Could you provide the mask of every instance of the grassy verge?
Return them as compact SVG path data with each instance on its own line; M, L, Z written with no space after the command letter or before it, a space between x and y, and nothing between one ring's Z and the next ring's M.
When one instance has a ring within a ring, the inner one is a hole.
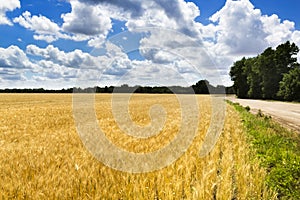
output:
M248 107L245 108L236 103L229 102L240 114L244 124L250 143L253 148L254 155L260 159L262 166L268 171L266 181L268 186L274 189L278 192L278 198L283 199L300 199L300 138L299 133L292 132L282 127L277 123L273 121L270 117L264 115L260 112L256 115L251 114Z

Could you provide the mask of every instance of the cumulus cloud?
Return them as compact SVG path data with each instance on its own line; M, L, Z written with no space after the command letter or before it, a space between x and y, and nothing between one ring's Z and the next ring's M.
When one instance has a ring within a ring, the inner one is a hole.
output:
M94 19L94 21L84 21L81 15L77 13L74 19L72 13L65 14L63 17L67 22L63 24L63 27L58 26L57 24L46 17L41 15L37 16L38 15L31 15L30 11L25 11L22 15L13 19L13 22L19 24L25 28L34 32L33 38L36 40L42 40L51 43L59 39L64 39L76 41L84 41L92 39L97 41L97 42L102 44L105 39L107 34L111 27L101 29L102 25L99 25L99 21L93 16L88 17L88 19ZM73 19L76 23L71 26L69 22ZM91 45L97 46L96 41ZM89 10L86 10L86 14L90 12ZM107 16L106 18L110 20Z
M88 53L82 52L82 50L76 49L74 51L68 52L67 53L57 48L52 45L49 45L45 48L41 48L35 45L28 45L26 49L26 51L28 54L41 57L43 59L52 61L54 63L70 68L96 68L101 69L102 65L104 64L100 61L105 61L100 59L102 58L100 57L96 57L92 56Z
M15 81L25 81L27 77L23 74L27 71L34 70L32 69L36 67L34 63L31 62L23 51L18 47L13 45L6 48L0 48L0 79L1 79L6 82L8 81L12 81L12 83L15 83Z
M192 2L186 2L183 0L170 1L166 0L155 0L156 4L162 8L162 9L169 19L172 19L177 22L178 30L185 34L189 36L196 37L199 35L199 31L196 24L194 20L196 17L200 15L200 11L198 7Z
M102 56L103 58L107 60L104 72L103 71L103 75L116 76L121 76L125 74L133 68L133 62L129 59L127 54L123 52L123 50L118 46L112 43L108 42L109 43L106 43L106 51L105 57Z
M62 78L66 80L71 79L76 79L81 80L85 85L94 83L96 84L100 76L108 78L121 76L129 71L133 66L132 62L128 57L126 53L122 52L121 48L109 42L105 44L106 50L106 54L98 56L93 56L88 53L83 52L77 49L73 51L69 52L65 52L52 45L49 45L45 48L41 48L35 45L28 45L26 49L27 54L35 56L40 57L40 59L36 64L38 67L35 72L41 75L41 77L53 79L58 79Z
M78 49L69 52L65 52L52 45L42 48L35 45L28 45L25 53L14 46L4 49L0 49L0 67L13 77L13 71L8 71L15 65L32 68L35 79L48 80L70 80L75 78L79 69L83 70L82 78L97 81L100 74L102 79L108 81L112 84L121 77L132 83L138 83L142 84L148 81L158 80L176 84L177 79L184 78L191 84L202 78L208 78L212 84L220 84L221 78L226 80L224 84L230 85L228 71L233 62L243 56L257 55L269 46L274 47L283 42L290 40L300 46L300 31L295 30L293 21L282 20L276 15L265 15L248 0L227 0L225 6L210 17L211 23L204 25L194 20L200 15L200 9L192 2L187 2L183 0L151 0L147 1L133 0L118 1L114 0L70 0L71 12L60 15L63 21L61 26L42 15L36 16L27 11L12 21L34 32L34 40L43 40L49 43L59 39L66 39L76 41L86 41L89 46L105 49L105 53L99 56L95 56ZM141 61L129 59L122 44L117 45L106 41L109 33L113 31L113 20L118 20L123 22L131 34L139 35L134 41L130 38L125 41L137 44L136 50L146 59ZM17 7L19 5L9 6L6 2L6 11L0 3L0 24L4 13ZM19 64L11 54L19 52L20 62ZM31 60L27 56L40 57L36 60Z
M162 64L171 64L178 69L183 72L193 72L202 73L203 77L210 70L215 70L216 64L212 62L213 58L211 57L210 53L203 43L196 38L190 37L182 33L173 31L160 29L161 30L153 30L151 35L142 39L141 41L140 50L141 54L147 59L155 63ZM182 63L186 63L186 70L183 70Z
M46 41L48 43L52 43L52 42L57 40L58 38L56 36L52 35L33 35L33 37L35 40L39 40Z
M92 1L80 1L87 6L93 5L95 7L101 8L102 12L106 12L112 18L125 21L129 31L144 31L149 32L150 37L146 36L141 40L139 50L141 54L146 60L162 67L170 64L176 69L186 73L194 71L196 69L188 69L184 70L184 66L178 64L188 59L191 65L199 69L203 74L210 75L218 73L211 73L212 69L221 66L221 74L227 74L228 66L224 68L223 64L229 65L232 61L231 57L225 56L229 52L234 54L238 52L242 54L242 51L255 52L263 49L264 44L260 44L260 48L253 45L252 49L247 48L243 49L243 45L247 44L251 37L257 40L256 44L264 40L265 35L258 39L254 37L256 34L254 28L259 25L259 20L253 22L251 18L247 24L252 26L248 34L249 40L241 45L244 34L242 33L233 39L228 36L227 39L220 35L226 33L226 31L235 29L225 24L228 19L223 18L228 10L232 9L232 6L224 9L223 13L220 13L219 16L215 15L216 19L213 24L205 26L200 23L195 21L195 18L200 15L200 10L194 3L181 0L169 1L160 1L156 0L150 1L140 1L128 0L126 4L120 1L90 0ZM106 71L111 74L121 74L128 70L133 69L124 64L117 63L114 69ZM147 29L149 27L159 27L161 29L177 31L179 34L170 34L170 31L155 31ZM92 38L88 44L93 45L100 42ZM213 43L203 41L203 38L212 38ZM136 6L130 6L131 10L125 6L133 3ZM259 14L254 13L253 18L259 18ZM221 57L219 53L222 49L223 57ZM118 70L116 70L116 66L123 66ZM252 12L253 6L247 9ZM211 55L217 55L216 58L211 58ZM180 39L180 33L185 36ZM245 7L253 4L248 3ZM224 40L217 40L222 37Z
M129 31L136 31L136 29L148 27L162 27L166 29L170 29L178 31L192 37L199 37L201 32L199 28L199 24L193 20L200 15L200 11L198 7L192 2L186 2L183 0L166 1L155 0L151 1L143 1L143 6L146 8L142 16L136 18L132 18L128 19L126 25Z
M6 48L0 48L0 67L3 68L9 68L20 69L31 68L33 67L31 62L29 60L24 52L18 47L13 45Z
M75 80L82 81L83 86L89 86L98 85L105 81L111 80L113 85L126 74L145 76L143 77L137 76L130 81L133 83L140 78L143 80L147 77L153 78L158 72L158 67L150 61L133 61L128 58L127 54L123 52L121 48L111 43L106 43L106 54L98 56L93 56L78 49L70 52L65 52L56 47L49 45L45 48L41 48L35 45L28 45L25 52L15 46L11 46L6 49L1 47L0 52L0 67L1 71L0 76L1 80L7 82L1 87L7 86L15 80L13 84L16 88L18 84L23 87L21 83L26 81L26 85L30 84L34 85L34 81L38 81L46 88L54 88L52 81L55 80L55 83L59 83L64 86L68 85L75 86ZM24 75L29 72L31 74L30 78ZM28 59L33 56L36 59ZM138 72L144 72L139 74Z
M93 6L86 4L81 3L75 0L70 2L72 10L70 13L61 14L61 18L63 19L63 24L60 26L46 17L42 15L33 15L28 11L24 12L21 16L14 18L13 22L19 24L25 28L30 30L34 32L34 36L33 36L35 40L43 40L50 43L59 39L64 39L76 41L88 41L89 46L97 47L101 47L105 40L110 30L112 30L112 25L110 13L113 11L108 8L102 8L98 6ZM114 12L114 16L119 16L120 12Z
M80 1L74 0L70 2L72 10L70 13L61 14L61 17L64 21L61 27L46 17L41 15L37 16L32 16L30 12L26 11L20 16L14 19L14 22L19 24L24 27L35 32L34 39L46 41L50 43L58 39L68 39L76 41L83 41L87 40L89 46L97 47L101 47L107 37L109 32L112 31L112 19L125 21L128 29L132 31L139 28L155 26L173 29L184 33L191 36L198 36L200 32L194 19L200 14L199 8L193 2L185 2L184 0L166 1L160 1L156 0L150 1L140 1L136 0L114 1L100 0Z
M0 79L6 83L1 84L2 87L10 87L10 85L23 88L25 84L27 87L30 83L31 87L40 86L42 85L36 85L36 81L42 82L46 88L53 88L53 83L50 81L54 79L62 86L68 83L73 86L75 84L69 82L77 77L78 68L82 67L83 68L89 69L90 65L95 70L91 74L95 75L95 71L101 72L101 69L95 67L97 66L94 61L101 61L79 50L75 50L71 52L66 53L51 45L43 49L33 45L28 45L26 53L17 46L11 46L7 48L0 48ZM28 55L40 57L40 59L30 59ZM29 78L26 74L30 74Z
M25 11L21 16L14 18L13 22L19 24L25 28L30 30L34 32L34 34L35 32L34 39L39 40L44 40L50 43L58 39L60 28L57 24L46 17L41 15L37 16L33 14L33 17L29 11Z
M24 88L25 87L35 87L56 88L60 88L63 86L69 85L71 87L75 85L72 82L77 76L78 69L70 67L72 66L89 64L89 60L84 58L85 54L80 51L74 51L69 53L65 53L61 59L59 56L63 52L52 46L45 49L39 48L36 46L32 45L28 47L27 53L16 46L10 46L7 48L0 48L0 73L1 87L9 88L14 87ZM30 59L28 55L40 56L40 59ZM54 78L57 82L52 82Z
M69 52L64 52L51 45L45 48L41 48L34 45L27 46L27 54L38 56L41 60L36 64L40 67L37 71L40 75L42 77L50 79L61 79L68 80L76 78L81 87L110 84L115 85L126 83L133 85L139 84L146 85L157 83L172 85L181 84L187 85L187 79L189 84L191 84L195 82L199 76L198 72L187 62L179 62L154 63L151 59L140 61L134 60L130 60L122 48L112 43L108 42L105 45L105 54L98 56L92 56L86 53L76 50ZM73 67L77 65L77 69ZM88 63L87 60L91 60Z
M78 0L86 5L99 6L103 13L103 9L109 11L109 17L122 20L127 21L127 27L131 29L142 27L154 26L158 26L162 25L166 28L171 28L181 30L186 34L193 35L198 34L198 30L193 27L194 19L200 15L200 11L198 7L192 2L186 2L183 0L173 0L175 1L161 0L144 1L134 0L126 0L122 1L112 0Z
M255 54L263 50L268 44L266 40L267 34L265 30L261 19L262 17L261 11L259 9L255 9L253 5L248 0L244 0L234 1L230 0L226 2L224 7L216 13L210 18L212 22L217 23L217 30L216 41L221 49L227 53L232 54Z
M109 16L102 12L94 6L86 5L76 1L71 1L72 11L71 13L64 14L63 13L62 18L64 21L62 28L64 31L69 32L76 34L81 34L90 36L102 34L107 35L107 34L112 27L111 20Z
M61 16L64 22L62 26L62 30L66 33L68 33L68 37L64 38L80 41L87 40L89 46L98 48L102 48L104 43L108 36L109 32L113 32L113 26L112 19L127 22L134 19L143 20L144 12L143 8L144 6L141 1L133 1L129 0L123 1L81 1L74 0L70 2L72 10L70 13L62 14Z
M106 5L111 5L121 9L123 13L124 12L129 12L131 15L131 17L135 17L142 16L145 10L145 8L143 8L142 1L138 0L121 0L123 1L115 0L78 0L81 2L87 4L97 5L101 4Z
M36 71L39 73L40 73L40 77L43 77L49 79L66 79L64 80L72 79L76 78L77 70L60 65L50 60L41 60L37 63L40 68Z
M188 86L194 83L199 77L199 73L193 71L193 73L189 73L185 74L180 72L172 63L166 64L162 64L154 63L149 60L141 61L135 60L131 62L132 68L123 73L117 77L114 77L114 84L119 85L126 83L132 85L145 85L156 86L161 85L168 86L177 85ZM187 62L184 67L188 68Z
M18 0L4 0L0 1L0 24L8 25L12 26L13 25L11 21L6 16L6 12L15 10L16 8L20 8L20 1Z
M288 40L294 41L293 35L295 23L287 20L282 21L278 16L274 14L270 16L261 14L260 9L255 8L249 0L239 0L235 1L231 0L227 0L225 6L209 18L214 23L202 27L204 37L212 42L210 47L218 54L226 56L230 55L236 58L240 55L256 55L269 46L274 47Z
M13 20L15 23L19 23L22 26L26 28L34 31L39 34L46 34L57 33L59 30L60 29L57 24L53 22L49 19L46 17L41 15L39 16L33 15L35 16L31 16L31 13L28 11L26 11L22 14L23 15L18 17Z
M291 39L292 34L294 30L294 26L295 26L294 22L293 22L286 20L285 20L282 22L277 15L274 14L270 16L263 16L262 15L261 20L263 24L263 27L265 31L268 35L266 38L266 39L271 46L275 46L286 41Z
M26 77L22 74L16 70L9 69L5 68L0 68L0 76L1 76L0 80L3 79L1 80L8 81L14 81L12 82L19 81L25 81L26 79Z

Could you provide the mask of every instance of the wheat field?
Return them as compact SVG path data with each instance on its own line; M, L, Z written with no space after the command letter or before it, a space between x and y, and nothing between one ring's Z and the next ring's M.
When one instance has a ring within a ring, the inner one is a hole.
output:
M258 161L253 159L238 115L231 106L227 106L225 124L220 137L214 149L204 159L197 156L210 122L211 114L210 96L197 96L200 113L197 134L188 150L175 162L162 169L147 173L131 173L114 170L104 165L91 155L82 142L76 130L72 108L72 94L0 94L0 198L5 199L146 199L273 199L275 194L266 187L264 183L265 171L259 167ZM115 121L111 106L111 94L97 94L95 98L95 108L99 124L109 140L123 149L133 152L149 152L157 150L172 140L179 128L181 118L180 107L175 95L164 95L136 94L132 96L129 105L130 116L135 123L141 126L145 126L150 123L149 110L152 104L159 104L163 106L167 114L163 128L160 133L147 139L134 138L123 133Z

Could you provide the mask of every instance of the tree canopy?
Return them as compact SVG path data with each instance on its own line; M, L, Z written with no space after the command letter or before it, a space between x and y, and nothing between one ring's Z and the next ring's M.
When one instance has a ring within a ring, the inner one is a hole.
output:
M276 49L272 49L271 47L267 48L264 52L257 56L252 58L243 58L235 62L231 68L230 73L231 79L235 82L233 86L239 98L271 99L286 100L299 100L300 81L299 74L299 62L298 64L296 56L300 49L293 43L287 42L276 47Z

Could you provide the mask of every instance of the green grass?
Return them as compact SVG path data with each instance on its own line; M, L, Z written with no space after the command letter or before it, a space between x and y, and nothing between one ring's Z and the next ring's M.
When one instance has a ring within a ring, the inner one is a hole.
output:
M264 115L260 112L256 115L250 113L249 108L245 108L236 103L228 102L239 112L246 130L249 141L253 150L253 155L258 157L262 165L268 172L266 180L268 186L278 192L278 199L300 199L300 134L295 132L290 131L284 128L272 120L271 117Z

